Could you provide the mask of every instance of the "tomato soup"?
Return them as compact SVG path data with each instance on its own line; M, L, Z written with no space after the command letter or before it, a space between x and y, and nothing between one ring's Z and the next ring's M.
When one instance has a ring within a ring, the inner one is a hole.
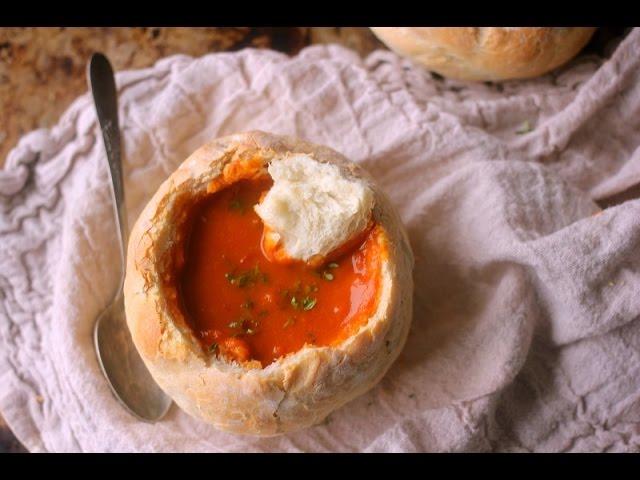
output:
M206 197L193 207L184 245L184 265L178 273L178 283L181 308L188 323L208 351L239 361L257 360L264 367L280 357L299 350L306 344L319 346L336 345L357 331L377 308L381 264L384 252L383 229L375 224L354 244L340 250L337 256L317 267L312 267L302 262L271 262L264 253L262 247L264 224L253 208L271 185L271 178L266 178L242 180Z

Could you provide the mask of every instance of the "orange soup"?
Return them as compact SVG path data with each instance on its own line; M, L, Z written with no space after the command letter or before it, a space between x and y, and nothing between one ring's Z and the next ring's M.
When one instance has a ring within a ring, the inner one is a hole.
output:
M378 296L381 260L383 252L382 229L375 225L364 234L361 240L319 267L314 268L302 262L278 263L270 261L262 251L263 222L252 208L271 185L271 179L267 177L256 180L242 180L201 200L193 209L184 250L185 263L178 276L181 304L187 321L202 343L211 352L239 361L258 360L263 367L282 356L299 350L306 344L322 346L338 344L358 330L375 310Z

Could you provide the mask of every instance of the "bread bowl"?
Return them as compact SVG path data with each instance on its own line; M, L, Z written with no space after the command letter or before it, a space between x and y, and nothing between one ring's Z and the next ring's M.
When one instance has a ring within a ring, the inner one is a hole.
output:
M264 436L276 435L308 427L322 421L329 413L373 387L379 381L402 350L411 322L413 253L398 215L384 194L362 169L332 149L293 138L255 131L218 138L193 152L158 189L135 222L129 239L124 290L127 322L133 341L156 382L187 413L227 432Z
M432 71L447 77L462 80L490 81L529 78L544 74L564 64L574 57L587 43L597 28L591 27L371 27L374 34L391 49L402 55L410 58Z

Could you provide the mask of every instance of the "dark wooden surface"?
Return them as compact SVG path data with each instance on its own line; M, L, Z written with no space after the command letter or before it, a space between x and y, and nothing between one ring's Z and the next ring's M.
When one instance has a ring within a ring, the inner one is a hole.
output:
M289 54L296 54L302 47L312 44L335 42L354 49L363 55L383 46L367 28L296 27L260 28L232 27L190 28L83 28L0 28L0 168L4 163L6 155L22 135L37 128L52 126L75 98L87 91L85 75L86 62L94 51L101 51L109 57L116 70L143 68L150 66L161 58L177 53L198 56L211 52L240 50L245 47L270 48Z
M86 92L85 73L86 62L93 51L101 51L107 54L117 70L148 67L162 57L178 53L198 56L209 52L238 50L245 47L270 48L293 55L306 45L322 43L337 43L353 49L363 56L383 46L368 29L359 27L306 27L252 28L247 27L175 28L104 28L0 28L0 168L4 165L6 154L14 147L21 135L37 128L52 126L75 98ZM600 29L583 52L609 56L619 40L631 29L606 27ZM0 416L0 453L26 451ZM611 198L611 205L622 200Z

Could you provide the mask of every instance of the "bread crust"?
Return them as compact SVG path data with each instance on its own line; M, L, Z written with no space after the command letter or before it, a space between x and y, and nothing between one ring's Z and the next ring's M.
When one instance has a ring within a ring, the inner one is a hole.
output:
M413 283L412 277L413 257L409 242L399 217L387 198L363 170L332 149L293 138L255 131L215 139L195 151L158 189L137 220L130 235L124 291L127 323L134 342L151 374L164 391L186 412L223 430L235 433L265 436L276 435L307 427L322 421L329 413L373 387L384 375L404 346L411 322ZM388 255L382 266L378 308L357 333L335 347L307 346L278 360L264 368L249 363L241 365L206 353L193 333L169 306L175 293L167 290L162 281L167 257L176 241L176 224L184 214L183 200L205 191L243 162L253 162L255 168L266 168L269 158L289 152L306 153L318 161L336 164L345 176L364 182L375 192L373 219L385 229Z
M400 54L409 57L433 71L447 77L463 80L489 81L537 77L562 65L574 57L587 43L595 31L596 27L371 27L374 34L390 48Z

